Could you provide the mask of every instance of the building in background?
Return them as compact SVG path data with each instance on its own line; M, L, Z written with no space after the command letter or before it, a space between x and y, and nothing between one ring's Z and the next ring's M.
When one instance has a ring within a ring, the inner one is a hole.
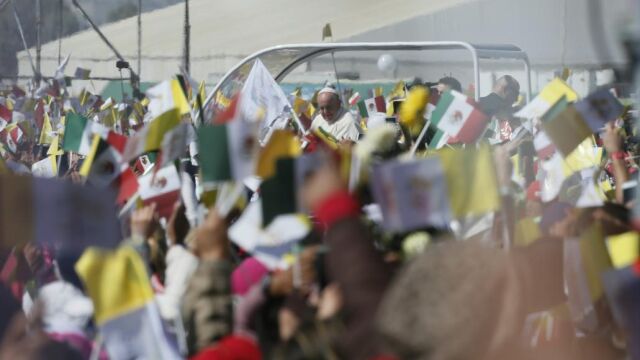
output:
M599 14L607 31L599 34L605 41L594 48L586 0L416 0L398 1L330 0L322 2L302 2L293 0L216 2L205 0L190 0L191 34L191 74L194 79L206 81L211 87L234 65L246 56L263 48L280 44L319 42L324 24L331 23L334 41L410 41L457 40L475 43L503 43L517 45L528 53L531 61L534 93L565 66L573 72L568 82L583 95L599 84L611 81L611 68L623 66L625 60L618 44L626 2L600 0L603 9ZM182 60L184 4L178 4L142 14L142 58L141 81L158 82L177 73ZM62 40L62 53L72 55L66 72L71 75L76 66L92 69L92 77L118 77L114 55L92 30L85 30ZM398 55L398 66L392 77L407 78L419 76L425 80L436 80L444 75L452 75L460 79L464 87L471 85L471 69L464 53L411 56ZM104 33L137 71L137 18L133 17L102 26ZM377 54L368 56L341 54L334 59L339 73L349 74L358 79L376 81L390 74L377 74ZM322 81L324 72L333 72L333 60L326 57L290 74L292 80ZM493 80L506 71L519 79L523 79L522 68L503 64L483 64L481 93L489 92ZM53 74L57 65L58 41L43 45L43 74ZM18 54L20 75L31 75L31 70L26 52ZM102 88L107 84L94 81L91 86ZM88 86L79 81L73 87Z

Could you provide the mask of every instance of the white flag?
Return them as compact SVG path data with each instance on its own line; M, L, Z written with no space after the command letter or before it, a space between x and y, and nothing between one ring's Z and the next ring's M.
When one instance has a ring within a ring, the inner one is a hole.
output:
M259 59L256 59L252 69L241 91L242 101L239 102L243 116L254 121L264 120L263 126L270 126L273 121L280 117L284 113L289 113L291 107L283 90L273 78L269 71Z

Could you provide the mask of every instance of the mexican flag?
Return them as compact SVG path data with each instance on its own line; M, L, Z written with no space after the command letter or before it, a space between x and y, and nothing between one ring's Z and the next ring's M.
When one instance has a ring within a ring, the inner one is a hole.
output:
M1 104L0 105L0 131L4 128L10 123L11 123L13 115L11 110L5 106Z
M91 149L92 139L93 134L101 134L108 133L109 129L100 124L89 120L85 117L81 115L73 113L66 114L65 127L65 131L62 146L63 150L77 153L84 156L88 155Z
M126 144L128 140L127 136L117 133L113 131L110 131L106 134L101 134L103 139L116 150L122 155L126 147Z
M91 151L84 161L80 170L80 175L87 177L87 182L99 188L103 188L109 186L123 171L127 169L128 165L122 162L122 158L121 154L99 135L94 135Z
M276 163L279 158L288 157L294 157L299 156L302 152L300 143L294 134L285 130L275 130L269 141L261 150L258 160L255 173L259 177L264 179L272 177L276 171Z
M17 145L21 140L24 134L21 128L15 124L10 124L4 128L0 133L0 141L6 145L6 149L14 153L17 151Z
M378 96L364 100L358 101L358 107L361 117L370 117L372 114L377 112L382 113L386 113L386 107L385 100L383 96Z
M280 215L296 213L298 208L297 203L298 203L295 178L296 158L281 158L276 161L276 172L274 176L263 181L260 187L260 192L262 200L263 227L269 225L276 217Z
M484 133L488 121L488 117L475 107L475 103L465 95L453 90L445 92L441 97L431 116L431 122L440 130L462 143L474 143Z
M435 125L430 123L426 126L429 126L428 130L428 134L432 134L432 136L429 145L429 149L439 149L448 143L451 137L443 131L438 129Z
M138 179L135 173L131 168L127 167L117 179L118 193L116 203L120 204L124 204L131 198L135 195L138 190L139 186Z
M355 92L349 99L348 102L350 106L354 106L361 100L361 96L359 92Z
M262 208L263 226L266 227L274 221L278 216L282 215L307 212L311 209L304 209L302 202L298 195L299 191L308 175L314 172L317 168L321 167L324 161L320 153L315 152L295 157L281 157L276 160L274 174L269 178L264 180L260 186L260 193L262 201Z
M172 213L175 202L179 199L181 188L181 180L175 166L168 166L155 172L150 172L142 176L138 179L139 183L139 195L145 205L153 203L157 203L157 208L158 214L162 217L169 217Z
M254 161L258 143L255 134L255 122L246 121L241 114L238 96L232 100L228 109L217 117L215 125L202 125L197 132L201 171L204 182L214 182L234 180L240 181L254 173Z

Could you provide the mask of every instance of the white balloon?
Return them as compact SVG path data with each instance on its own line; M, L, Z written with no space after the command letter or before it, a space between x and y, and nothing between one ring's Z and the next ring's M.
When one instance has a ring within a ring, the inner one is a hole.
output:
M393 55L388 54L384 54L379 57L379 58L377 62L377 65L380 71L388 73L392 73L396 70L397 66L397 61Z

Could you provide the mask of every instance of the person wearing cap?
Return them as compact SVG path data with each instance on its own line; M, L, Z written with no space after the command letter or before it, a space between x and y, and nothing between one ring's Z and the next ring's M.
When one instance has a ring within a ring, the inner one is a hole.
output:
M360 131L353 115L346 109L342 106L338 92L334 89L330 87L326 87L319 91L317 98L318 106L318 115L312 120L311 129L321 128L325 131L333 136L338 140L358 141L360 135Z

